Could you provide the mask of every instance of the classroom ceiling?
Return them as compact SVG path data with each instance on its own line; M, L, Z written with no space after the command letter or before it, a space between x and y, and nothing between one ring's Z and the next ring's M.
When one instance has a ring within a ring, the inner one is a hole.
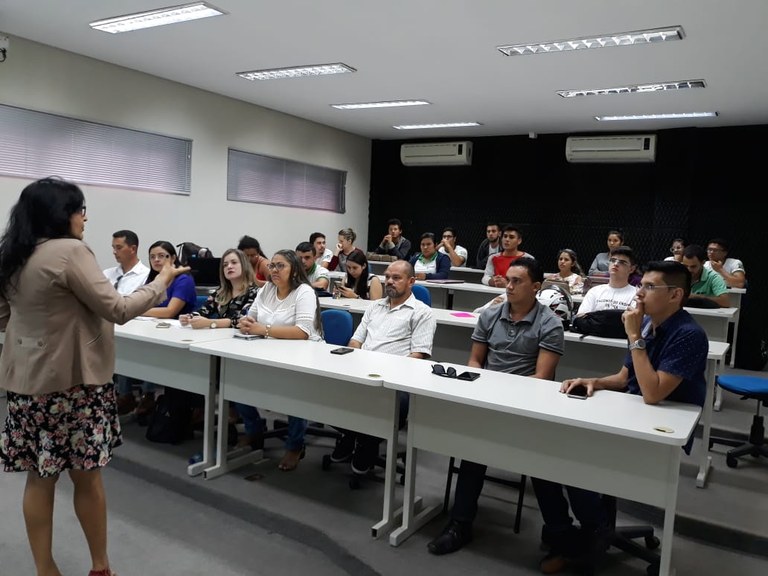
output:
M372 139L398 139L559 133L640 132L679 127L711 127L768 124L768 3L764 0L627 0L610 2L606 0L390 0L384 3L361 0L210 0L227 15L120 34L110 34L90 29L89 21L173 5L172 0L0 0L0 32L11 36L7 59L14 58L13 35L272 109ZM505 44L548 41L672 26L681 25L685 34L683 41L512 57L503 56L495 47ZM243 71L341 61L357 70L355 74L248 82L234 74ZM705 80L706 88L561 98L556 90L601 88L687 80ZM718 111L717 118L604 122L595 121L595 115L701 112ZM424 98L431 106L345 111L332 108L330 104ZM454 122L477 121L482 126L444 130L395 130L392 125Z

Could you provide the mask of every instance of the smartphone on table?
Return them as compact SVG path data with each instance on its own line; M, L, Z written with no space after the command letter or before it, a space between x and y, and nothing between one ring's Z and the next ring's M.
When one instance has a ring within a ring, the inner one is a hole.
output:
M587 399L587 387L583 385L579 385L572 387L567 393L568 398L582 399Z

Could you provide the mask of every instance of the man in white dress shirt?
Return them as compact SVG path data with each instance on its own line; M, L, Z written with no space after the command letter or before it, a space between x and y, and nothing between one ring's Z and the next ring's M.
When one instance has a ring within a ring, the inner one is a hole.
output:
M429 359L431 353L436 324L430 308L411 293L416 279L412 265L403 259L390 264L385 271L384 298L373 301L366 310L360 323L348 344L349 347L423 359ZM344 430L344 434L331 456L333 462L351 461L353 472L363 474L370 470L375 464L381 439ZM397 393L400 404L400 425L404 425L407 414L408 395Z
M136 233L130 230L120 230L112 234L112 251L118 265L104 270L103 273L121 295L128 295L144 284L149 273L149 268L141 262L137 255L139 243Z

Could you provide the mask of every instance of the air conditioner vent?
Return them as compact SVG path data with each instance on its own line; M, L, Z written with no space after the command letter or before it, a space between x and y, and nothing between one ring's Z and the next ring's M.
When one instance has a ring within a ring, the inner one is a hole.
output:
M595 137L567 137L565 154L567 161L575 163L582 162L606 163L615 162L654 162L656 150L656 135L626 135Z

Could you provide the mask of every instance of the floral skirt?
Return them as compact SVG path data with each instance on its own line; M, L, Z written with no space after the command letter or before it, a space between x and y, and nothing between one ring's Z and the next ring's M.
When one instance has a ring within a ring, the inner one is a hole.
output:
M65 391L31 396L8 392L8 413L4 428L0 434L0 459L6 472L23 471L35 471L42 477L53 477L65 470L90 470L105 466L111 458L113 449L122 443L120 425L118 418L114 385L110 383L102 386L76 386Z

